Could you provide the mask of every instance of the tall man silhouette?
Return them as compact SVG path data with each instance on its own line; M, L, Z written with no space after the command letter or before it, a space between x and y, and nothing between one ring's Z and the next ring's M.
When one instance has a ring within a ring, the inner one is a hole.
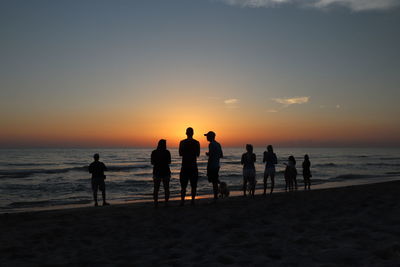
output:
M181 194L181 206L183 206L186 194L186 188L190 180L191 187L191 198L192 196L191 204L193 205L195 204L195 200L198 178L197 158L200 154L200 144L197 140L193 139L194 130L190 127L186 129L187 139L181 140L179 147L179 154L182 158L182 165L180 174Z

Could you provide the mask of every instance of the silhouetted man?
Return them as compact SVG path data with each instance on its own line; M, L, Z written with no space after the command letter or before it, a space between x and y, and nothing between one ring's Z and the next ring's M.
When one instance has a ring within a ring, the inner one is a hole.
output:
M209 152L205 152L208 157L207 171L208 181L212 183L213 187L214 199L214 203L218 198L218 184L220 183L219 178L220 160L223 156L223 152L222 151L221 146L215 139L216 135L214 132L210 131L208 133L204 134L207 138L207 141L209 141Z
M179 154L182 158L182 165L180 174L181 194L181 206L183 206L186 194L186 188L189 181L191 186L191 194L192 198L191 203L193 206L194 204L196 193L198 179L198 175L197 158L200 154L200 144L197 140L193 139L194 131L190 126L186 131L187 139L181 141L179 147Z
M109 205L106 201L105 184L104 179L105 181L106 177L103 172L108 170L107 169L103 162L99 162L99 154L95 153L97 154L94 154L94 162L91 163L89 167L89 171L92 175L91 181L95 206L98 206L97 195L98 189L102 192L103 206Z

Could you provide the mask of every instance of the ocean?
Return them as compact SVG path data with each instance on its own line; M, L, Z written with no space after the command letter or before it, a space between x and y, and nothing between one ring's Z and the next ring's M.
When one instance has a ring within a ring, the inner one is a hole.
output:
M90 178L87 167L93 160L93 153L100 153L100 161L104 162L108 168L106 183L108 201L112 204L151 200L153 187L152 172L152 167L150 163L150 154L153 149L137 148L102 149L0 149L0 213L93 205ZM400 180L400 148L275 148L278 159L275 187L277 192L282 191L285 186L283 172L289 155L295 156L297 162L299 190L303 190L303 179L301 173L301 165L304 154L309 154L311 163L312 179L312 188L326 188L394 180ZM242 181L242 167L240 163L241 155L245 152L245 148L223 148L224 156L221 162L220 181L226 181L232 193L240 194ZM198 160L199 171L198 196L205 196L212 194L212 186L207 182L206 171L207 158L205 155L206 149L202 149L201 155ZM172 157L171 171L173 176L170 183L171 197L180 197L179 173L181 160L176 149L170 149ZM266 148L254 148L257 158L256 166L258 195L262 186L264 166L262 162L262 155ZM159 198L163 199L163 190L161 186ZM188 195L191 190L188 185Z

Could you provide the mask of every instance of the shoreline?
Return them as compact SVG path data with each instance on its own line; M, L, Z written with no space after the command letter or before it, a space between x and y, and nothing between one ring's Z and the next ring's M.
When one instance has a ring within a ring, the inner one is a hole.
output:
M352 186L386 183L387 182L400 181L400 177L395 176L391 177L386 177L384 181L376 181L382 178L377 178L373 180L353 180L346 182L328 182L321 184L316 184L311 186L311 191L328 189L341 188ZM46 211L69 210L84 208L93 208L93 201L90 201L90 204L72 204L48 206L39 207L14 209L6 211L0 211L0 216L4 214L14 214L35 212ZM108 202L113 206L133 205L148 204L152 204L153 200L151 196L147 197L149 198L123 201L114 201ZM210 200L213 198L212 189L210 186L210 194L197 195L195 200L205 199ZM242 196L242 190L235 190L230 192L230 198L238 197ZM164 194L161 186L159 196L159 204L163 205L164 199ZM273 195L286 193L284 188L276 188L273 193ZM263 190L262 188L257 188L255 192L256 196L261 197ZM170 198L170 202L179 201L180 199L179 194ZM300 180L297 192L304 191L303 183ZM190 200L190 185L187 191L186 200ZM99 203L101 203L101 196L99 196ZM267 188L267 196L269 191Z

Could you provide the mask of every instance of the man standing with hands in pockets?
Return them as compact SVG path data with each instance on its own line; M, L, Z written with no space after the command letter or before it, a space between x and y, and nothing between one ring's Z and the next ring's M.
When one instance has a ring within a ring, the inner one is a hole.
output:
M222 153L221 145L215 140L216 134L212 131L207 132L209 133L203 134L207 137L207 141L209 141L209 152L205 152L208 157L207 171L208 181L212 183L213 187L214 199L214 203L217 201L218 197L218 184L220 183L219 178L220 160L223 156L223 151Z

